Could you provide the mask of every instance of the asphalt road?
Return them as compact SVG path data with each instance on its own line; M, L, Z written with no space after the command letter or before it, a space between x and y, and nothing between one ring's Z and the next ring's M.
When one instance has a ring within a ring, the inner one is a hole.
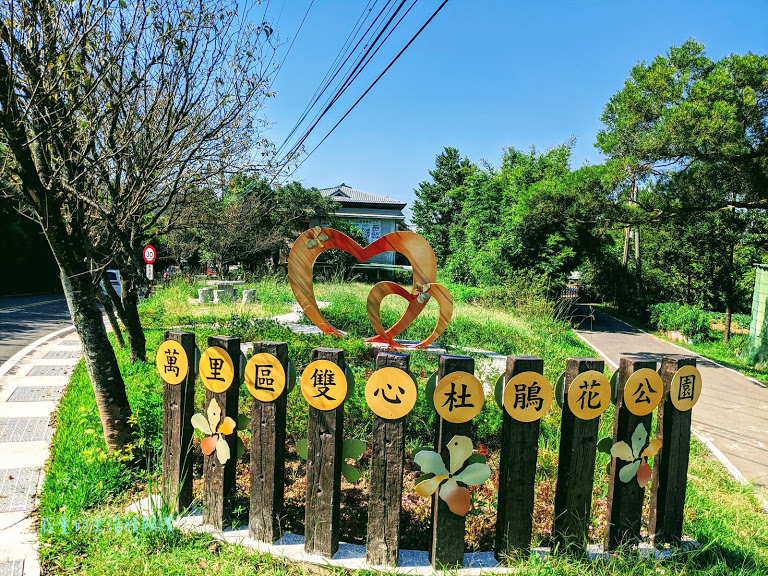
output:
M595 319L590 328L590 321L586 320L576 332L614 363L614 370L621 356L648 356L660 363L662 357L680 354L697 356L697 367L702 374L703 384L702 394L692 413L692 423L695 431L707 439L747 478L763 488L768 488L768 388L754 380L746 377L739 373L646 333L607 315L594 311Z
M13 296L0 298L0 366L21 349L49 333L67 326L72 323L63 293L28 296Z

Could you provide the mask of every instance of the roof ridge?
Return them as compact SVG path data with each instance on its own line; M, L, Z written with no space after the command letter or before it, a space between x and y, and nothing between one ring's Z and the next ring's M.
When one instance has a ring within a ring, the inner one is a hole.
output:
M338 200L345 202L362 202L398 205L405 207L408 203L384 196L373 194L355 189L343 183L329 188L318 189L323 196L329 197L333 197L340 193Z

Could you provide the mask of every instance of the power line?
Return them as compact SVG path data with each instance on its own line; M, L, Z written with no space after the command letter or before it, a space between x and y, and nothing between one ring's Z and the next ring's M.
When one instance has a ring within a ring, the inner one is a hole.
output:
M304 158L289 175L286 176L286 180L301 167L301 166L334 131L371 90L402 55L444 7L449 0L444 0L425 23L421 27L373 82L323 138Z
M275 74L270 81L269 86L271 88L280 72L299 34L314 3L314 0L311 1L301 21L296 33L292 39L290 44Z
M352 71L348 73L343 83L319 115L317 115L313 123L304 133L297 143L293 145L285 155L284 160L293 157L322 119L343 94L348 89L352 82L366 66L370 63L370 59L365 60L378 44L382 36L389 27L399 12L408 0L402 0L390 17L386 23L380 30L377 36L359 59ZM395 26L401 22L402 18ZM412 3L415 5L417 0Z
M334 70L334 66L347 51L349 46L359 30L365 22L373 9L367 10L370 3L366 7L367 13L364 11L358 19L358 21L339 52L335 58L331 66L302 113L299 119L278 149L277 154L281 152L306 119L312 109L319 101L338 75L344 68L349 60L366 37L382 16L388 7L394 0L388 0L348 54L341 64ZM375 0L374 7L379 1Z

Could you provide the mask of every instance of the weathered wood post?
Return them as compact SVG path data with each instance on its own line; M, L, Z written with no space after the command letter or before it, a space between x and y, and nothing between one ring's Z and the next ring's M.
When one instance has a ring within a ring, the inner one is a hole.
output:
M195 337L193 333L178 331L166 331L164 340L179 344L185 356L186 376L179 371L179 351L168 347L167 354L162 345L158 353L157 366L164 383L163 390L162 491L163 499L173 513L182 513L192 504L192 460L190 456L193 434L191 418L194 412L195 356Z
M553 527L553 534L556 549L560 552L584 552L587 543L598 435L599 418L584 420L577 417L570 408L568 400L569 393L578 391L569 389L580 373L589 371L604 372L604 361L594 358L569 358L566 365L558 470L555 498L555 515Z
M631 436L641 424L650 435L653 409L658 403L658 398L653 402L650 394L657 394L661 397L662 391L660 381L657 385L652 382L645 384L645 379L639 383L639 392L630 388L636 385L630 381L631 376L642 369L649 369L655 375L656 363L653 359L642 357L622 357L620 361L613 435L613 443L623 441L632 444ZM624 546L639 544L642 516L642 508L645 489L634 479L628 482L623 482L619 475L622 468L633 463L612 457L610 470L604 546L607 551L612 551ZM630 411L624 389L628 390L629 398L638 398L644 395L649 401L648 406L652 410L646 414L639 415Z
M502 443L500 457L498 504L495 546L495 555L498 560L519 555L525 558L530 553L535 492L535 480L540 424L539 418L529 422L523 422L513 418L507 410L502 410L503 415L502 432ZM543 359L531 356L507 356L505 381L509 382L514 376L524 372L535 372L543 375Z
M653 471L649 531L654 545L667 544L679 546L681 542L688 470L691 429L691 409L681 410L673 403L671 385L674 375L682 368L686 366L696 367L696 358L692 356L672 356L663 358L660 371L665 390L657 414L656 438L662 441L660 452L656 458ZM692 381L689 385L701 387L701 382Z
M223 435L231 453L229 459L222 465L216 451L204 457L204 509L203 522L219 530L223 529L224 517L229 511L229 503L236 490L236 473L237 433ZM205 405L207 410L212 401L216 399L221 411L221 420L228 416L236 422L238 418L238 400L240 384L240 338L227 336L212 336L208 338L208 348L217 347L223 349L230 359L232 372L230 385L223 390L216 392L206 385ZM206 355L206 349L200 363L200 374L204 382L218 382L221 377L226 377L228 368L225 361L223 365L218 363L219 357Z
M305 521L305 551L329 558L338 552L340 525L341 473L343 436L344 405L342 401L337 407L329 410L322 410L309 406L307 449L307 479ZM312 351L312 361L327 360L338 366L343 374L346 366L344 349L317 348ZM305 386L302 378L302 391Z
M400 534L400 517L404 470L405 440L405 431L406 417L388 420L374 413L373 419L372 452L368 515L366 558L368 564L374 566L396 566L398 562ZM409 372L410 355L381 351L376 358L376 366L377 370L389 367Z
M465 543L465 517L452 513L447 504L439 498L439 490L433 495L432 504L430 556L432 568L453 568L463 566ZM436 414L434 450L441 455L446 468L450 469L450 455L446 445L456 435L472 437L472 421L453 423ZM455 372L466 372L474 375L474 359L466 356L441 355L439 359L438 382L447 375ZM435 404L436 409L438 404L436 399Z
M250 422L251 439L250 454L250 480L251 484L250 499L249 536L253 539L271 544L281 537L281 529L279 520L284 504L286 419L286 410L288 390L288 345L282 342L254 342L253 355L246 367L246 384L253 395ZM279 364L282 371L274 364Z

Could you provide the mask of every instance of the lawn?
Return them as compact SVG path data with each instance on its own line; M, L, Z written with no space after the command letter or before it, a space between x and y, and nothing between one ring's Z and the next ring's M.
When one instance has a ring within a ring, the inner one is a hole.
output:
M122 507L157 489L162 410L160 381L153 362L131 364L126 353L117 350L139 433L134 452L148 457L138 470L123 459L106 451L91 386L83 364L78 365L58 411L58 423L40 505L41 562L47 574L210 574L215 573L306 574L307 567L291 565L232 546L219 544L206 535L190 535L164 530L134 528ZM703 544L699 551L665 562L642 560L631 554L604 565L567 557L516 564L522 574L638 574L765 575L768 571L768 517L762 512L750 489L735 482L700 444L693 442L684 532ZM317 297L332 303L324 312L329 321L350 333L347 339L324 336L299 336L271 322L255 320L241 311L197 318L193 323L198 345L204 349L208 335L227 333L248 340L288 341L291 359L300 371L309 361L312 348L322 346L343 347L356 376L357 388L345 407L345 437L370 440L371 416L361 391L374 366L373 356L362 337L372 334L365 316L366 284L318 284ZM552 382L564 369L567 356L593 355L564 324L545 314L529 315L473 303L476 294L455 289L455 318L440 341L446 345L490 349L506 354L535 354L544 358L546 374ZM559 408L555 406L542 421L534 523L535 543L546 543L551 525L559 440ZM295 452L295 441L306 437L308 406L296 390L289 398L288 433L289 454L286 475L286 530L303 533L304 465ZM467 549L488 551L492 546L496 496L495 475L484 485L473 490L473 509L467 517ZM408 455L402 516L403 548L426 548L429 505L411 490L418 472ZM367 514L367 487L368 453L361 458L362 481L343 485L342 540L363 543ZM191 286L172 286L142 304L150 359L162 340L163 315L169 300L178 302L168 326L189 315L179 294L190 296ZM489 457L492 469L497 470L501 414L491 398L475 421L474 445ZM431 443L434 415L422 395L407 422L407 451ZM600 453L595 469L591 540L598 543L602 538L607 493L606 456ZM238 464L238 495L231 521L242 522L247 518L247 456ZM419 350L411 354L411 367L421 387L436 368L437 358ZM265 293L273 291L275 302L264 296L263 306L271 312L290 305L288 286L272 280L263 283ZM403 336L416 339L429 333L437 312L430 303L423 316ZM395 320L403 302L384 302L382 318L386 326ZM610 436L613 412L611 408L601 419L601 434ZM246 414L251 398L242 386L240 412ZM204 389L198 385L196 407L202 410ZM202 460L198 446L196 467L198 478ZM200 481L196 480L196 495L200 496Z

